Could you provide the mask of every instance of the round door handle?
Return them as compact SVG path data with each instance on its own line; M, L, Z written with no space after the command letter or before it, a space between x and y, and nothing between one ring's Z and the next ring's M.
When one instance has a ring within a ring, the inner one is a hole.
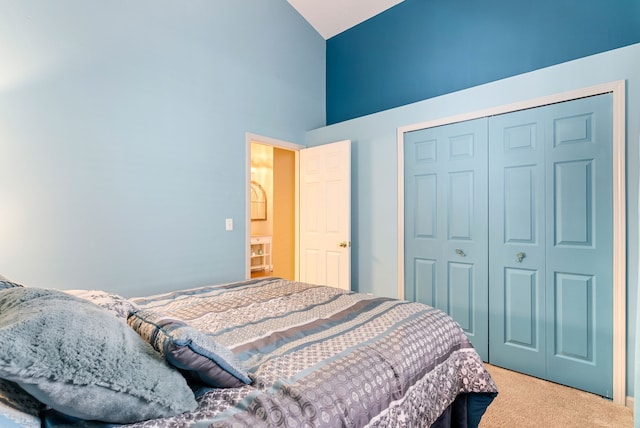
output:
M522 263L523 260L526 256L527 255L523 252L518 252L516 256L516 262L518 263Z
M462 249L457 249L455 250L456 254L457 254L462 257L465 257L466 255Z
M343 241L339 243L339 246L342 248L346 248L351 246L351 242L350 241L346 242L348 241Z

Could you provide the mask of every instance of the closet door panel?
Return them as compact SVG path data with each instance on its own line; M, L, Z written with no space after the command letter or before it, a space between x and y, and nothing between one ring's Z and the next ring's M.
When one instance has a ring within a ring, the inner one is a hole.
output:
M547 212L547 241L546 267L548 335L547 339L548 379L608 397L612 397L613 301L613 231L612 208L613 204L612 113L612 95L601 95L547 106L547 194L551 202Z
M555 232L553 241L556 246L593 246L594 195L593 180L593 159L556 163L554 173L554 197L553 228Z
M453 318L457 321L466 332L472 332L476 330L474 324L474 313L475 311L473 299L474 289L474 268L473 264L469 263L449 262L449 267L448 278L449 282L448 286L449 296L449 312Z
M415 279L412 288L412 300L432 306L436 307L436 282L437 260L419 258L415 257L413 263L413 275ZM404 295L408 294L406 290Z
M540 348L540 338L544 336L540 335L538 319L540 314L539 301L539 283L537 272L523 269L506 269L504 282L505 286L504 293L505 297L504 306L504 342L517 347L527 348L534 351Z
M460 323L473 344L484 359L488 359L488 326L487 181L487 118L405 133L405 299L421 301L444 310Z
M545 244L544 221L545 206L544 181L544 125L539 113L534 109L493 117L489 120L489 242L490 264L489 270L490 296L490 363L543 378L546 370L545 359L546 334L545 329Z
M427 239L433 239L437 237L437 194L437 174L426 174L420 175L414 177L415 183L415 193L413 196L415 199L415 212L413 218L413 226L416 238Z
M504 170L504 242L514 244L531 244L535 243L538 224L536 217L536 166L528 165L521 166L507 167Z
M474 171L458 171L449 173L447 191L448 201L446 217L447 221L447 234L448 240L471 241L473 237L474 201Z
M555 304L554 308L555 314L554 332L555 342L553 346L554 354L558 357L575 360L580 360L590 364L595 364L594 357L594 315L593 311L594 301L594 278L586 275L565 274L557 273L555 282L554 293Z

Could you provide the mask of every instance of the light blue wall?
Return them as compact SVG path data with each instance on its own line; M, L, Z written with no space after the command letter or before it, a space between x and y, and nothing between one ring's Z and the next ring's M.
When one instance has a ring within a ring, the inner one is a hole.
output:
M285 0L121 0L99 1L71 0L2 0L0 8L0 273L19 282L39 287L107 289L128 296L245 278L245 131L302 144L307 130L325 125L325 42ZM225 217L234 219L235 230L225 233Z
M631 46L603 53L427 100L381 112L310 131L307 135L307 144L311 146L350 138L353 142L352 175L352 208L353 212L352 233L352 283L357 291L392 297L397 297L398 256L397 245L397 190L398 180L396 131L398 127L475 111L618 80L627 80L627 233L628 338L628 383L632 394L636 303L638 280L638 171L640 167L638 145L640 138L640 43Z

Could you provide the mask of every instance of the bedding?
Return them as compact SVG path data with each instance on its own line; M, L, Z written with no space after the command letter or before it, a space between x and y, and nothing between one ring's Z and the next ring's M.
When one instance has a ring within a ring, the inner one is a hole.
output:
M126 323L129 316L140 309L132 302L117 294L112 293L100 290L94 290L78 289L76 290L64 290L64 292L74 296L91 302L110 312L120 320Z
M12 282L6 278L0 275L0 290L6 289L19 287L23 287L22 285Z
M37 400L23 390L16 384L12 382L0 379L0 427L7 428L21 427L22 428L39 428L41 425L39 414L42 409L42 404Z
M182 376L170 368L143 339L109 312L90 302L57 290L16 287L1 291L0 299L0 378L14 382L39 401L63 413L80 418L122 423L174 415L195 409L196 403L191 390Z
M196 409L176 415L121 425L132 428L155 427L249 427L306 426L313 427L476 427L485 410L497 393L497 388L478 355L457 323L442 311L422 304L344 291L339 289L273 278L259 279L202 287L130 299L128 322L132 331L136 331L187 380L197 403ZM49 407L40 411L44 427L64 426L81 427L116 425L82 420ZM215 376L232 375L239 383L215 385L196 372L204 364L214 365ZM167 358L167 344L173 343L189 354L185 361Z

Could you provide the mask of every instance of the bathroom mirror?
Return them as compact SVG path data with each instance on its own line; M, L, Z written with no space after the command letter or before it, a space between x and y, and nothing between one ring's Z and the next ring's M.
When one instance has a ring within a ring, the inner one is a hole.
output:
M267 220L267 205L266 194L263 187L255 181L251 181L251 220Z

